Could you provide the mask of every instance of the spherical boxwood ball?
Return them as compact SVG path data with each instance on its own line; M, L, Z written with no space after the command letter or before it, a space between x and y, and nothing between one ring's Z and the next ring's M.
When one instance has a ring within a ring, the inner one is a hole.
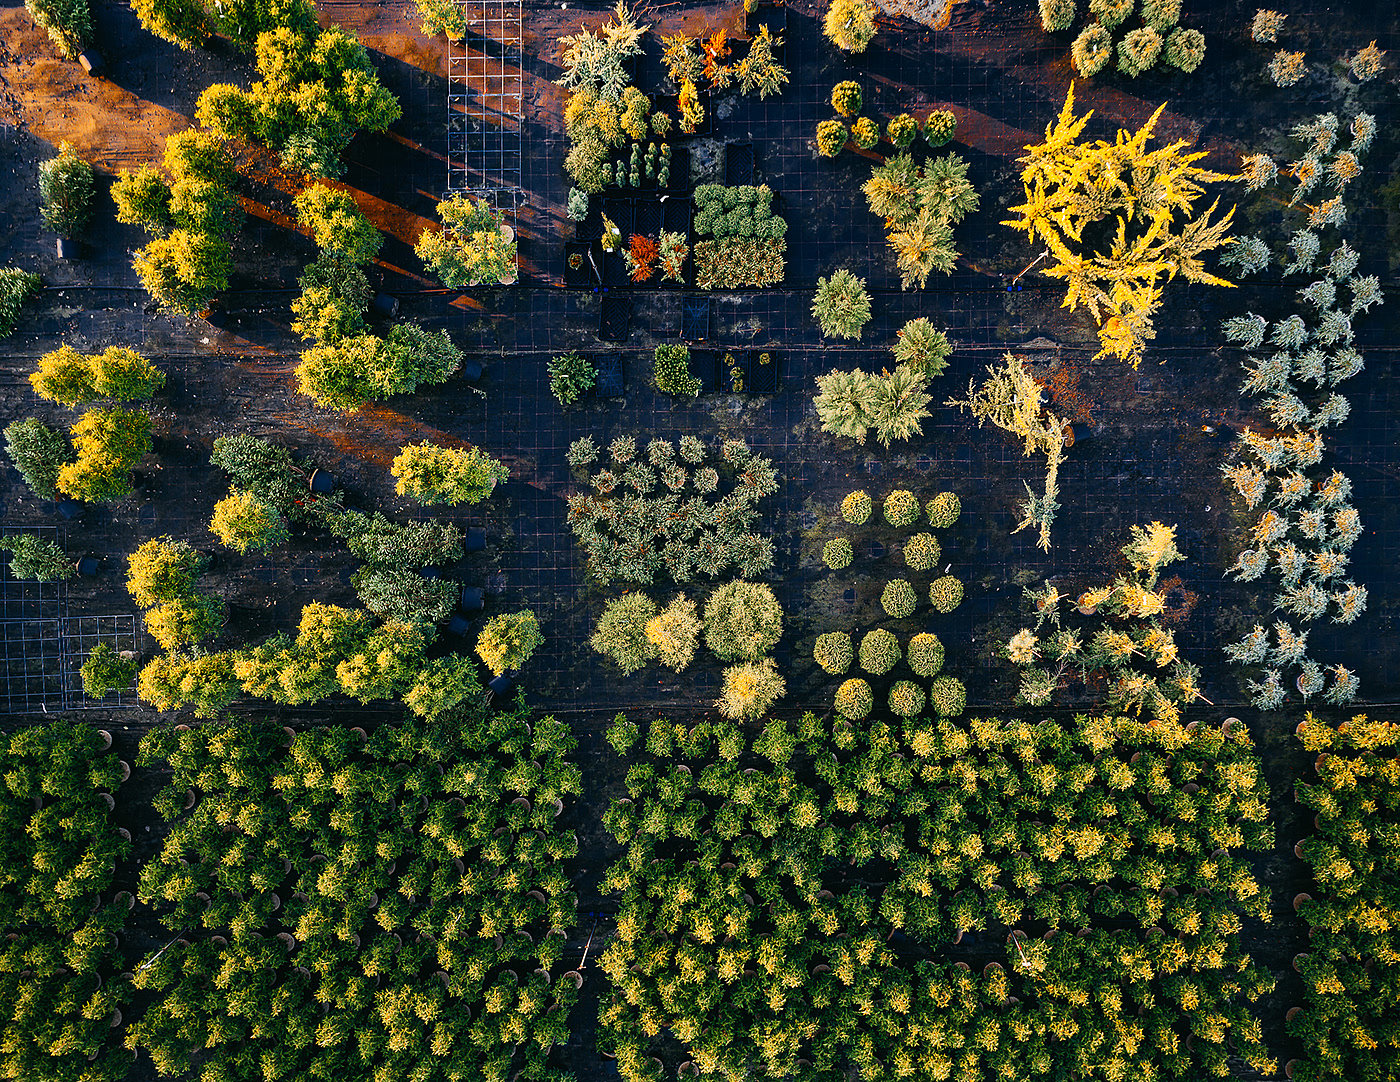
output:
M941 613L950 612L960 604L964 595L963 585L955 576L947 575L936 580L930 585L929 595L931 604Z
M859 720L867 717L873 707L873 694L869 685L864 679L848 679L838 688L835 698L835 708L840 715L852 720Z
M898 640L892 632L884 629L875 629L863 636L859 649L859 661L862 669L873 675L885 675L900 661L901 652Z
M814 648L814 659L825 672L834 675L844 674L849 668L853 659L853 647L851 637L846 632L834 631L818 636Z
M945 110L939 110L931 113L927 118L924 125L924 132L925 138L930 146L937 147L943 146L952 139L956 131L956 117L952 112Z
M884 516L889 525L899 528L910 525L919 518L919 503L913 493L907 490L894 490L886 497L883 508Z
M925 702L925 693L919 685L911 681L897 681L889 692L889 708L895 714L905 718L917 716L923 709Z
M932 633L920 633L912 637L907 646L907 658L911 669L920 677L931 678L941 670L944 660L944 649L939 639Z
M854 122L851 129L852 139L860 149L872 149L878 144L880 136L880 128L874 120L868 117L861 117Z
M841 504L841 513L844 520L852 525L861 525L868 521L873 511L873 501L866 492L858 490L846 496Z
M941 553L941 549L935 537L928 533L919 533L909 538L904 545L904 559L910 569L916 571L929 571L937 564Z
M783 628L782 609L771 589L763 584L737 580L718 587L707 600L704 611L705 641L712 652L722 660L755 660L774 647L781 637Z
M929 694L930 703L940 716L948 717L960 715L966 707L966 691L961 681L950 676L938 676L931 684Z
M945 491L938 494L930 500L927 506L927 514L931 527L938 529L944 529L952 526L957 520L960 514L960 498L952 492Z
M911 615L917 606L917 595L912 586L905 579L895 579L888 583L882 592L881 603L886 613L893 618L900 619Z
M833 570L840 570L850 565L853 559L853 548L851 542L845 538L835 538L825 543L823 550L823 559L827 567Z

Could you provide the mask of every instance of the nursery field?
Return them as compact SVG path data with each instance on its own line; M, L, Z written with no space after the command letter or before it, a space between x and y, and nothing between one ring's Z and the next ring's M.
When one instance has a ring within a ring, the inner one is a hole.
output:
M1 572L0 811L12 824L0 885L8 947L0 953L0 1078L435 1079L892 1078L1399 1079L1400 442L1392 409L1400 258L1399 19L1387 4L1282 4L1276 25L1245 4L1163 0L851 0L625 6L462 0L209 5L95 0L73 48L14 0L0 16L0 261L40 279L0 281ZM78 212L49 192L67 168L92 179Z

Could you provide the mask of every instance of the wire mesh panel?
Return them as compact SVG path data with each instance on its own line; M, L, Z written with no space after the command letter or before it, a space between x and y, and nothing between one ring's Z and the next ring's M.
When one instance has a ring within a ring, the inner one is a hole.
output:
M55 616L0 620L0 638L4 661L4 680L0 692L0 708L9 713L22 713L65 709L66 701L63 672L63 620Z
M104 708L133 708L139 705L134 678L127 688L111 692L101 699L88 699L82 690L81 666L98 643L104 643L117 652L138 652L138 624L134 614L119 615L66 617L63 622L62 650L63 654L63 680L67 709L97 706Z
M460 41L448 41L448 125L449 193L521 187L522 114L523 89L521 0L470 0L464 4L467 31Z
M0 573L0 620L16 620L58 617L64 593L63 582L41 582L16 578L10 570L9 559L4 559L4 571ZM43 540L60 543L57 526L41 526L24 528L5 526L0 528L0 541L5 541L17 534L35 534Z

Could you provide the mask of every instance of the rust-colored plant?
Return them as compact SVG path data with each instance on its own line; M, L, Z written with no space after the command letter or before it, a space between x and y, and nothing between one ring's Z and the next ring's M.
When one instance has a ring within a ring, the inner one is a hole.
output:
M632 280L640 283L648 280L655 274L655 264L659 254L658 244L654 239L634 233L630 238L628 251L624 255Z

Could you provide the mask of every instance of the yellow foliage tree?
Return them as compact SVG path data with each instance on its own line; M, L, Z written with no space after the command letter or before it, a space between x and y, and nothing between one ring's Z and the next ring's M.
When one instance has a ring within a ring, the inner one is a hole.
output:
M1212 222L1218 199L1200 215L1193 215L1194 205L1204 194L1203 183L1236 179L1195 165L1206 152L1182 153L1187 144L1180 140L1152 150L1146 149L1164 105L1135 133L1120 129L1113 141L1078 141L1093 111L1075 117L1072 84L1058 118L1046 130L1045 142L1029 146L1021 160L1025 203L1009 209L1018 216L1003 223L1044 244L1056 262L1041 273L1066 282L1065 307L1074 310L1083 305L1099 324L1100 356L1113 356L1138 366L1148 341L1156 335L1151 318L1161 302L1161 284L1180 275L1189 282L1228 287L1233 284L1206 271L1201 255L1234 240L1227 235L1235 208ZM1092 225L1117 222L1108 251L1092 250L1084 234Z

